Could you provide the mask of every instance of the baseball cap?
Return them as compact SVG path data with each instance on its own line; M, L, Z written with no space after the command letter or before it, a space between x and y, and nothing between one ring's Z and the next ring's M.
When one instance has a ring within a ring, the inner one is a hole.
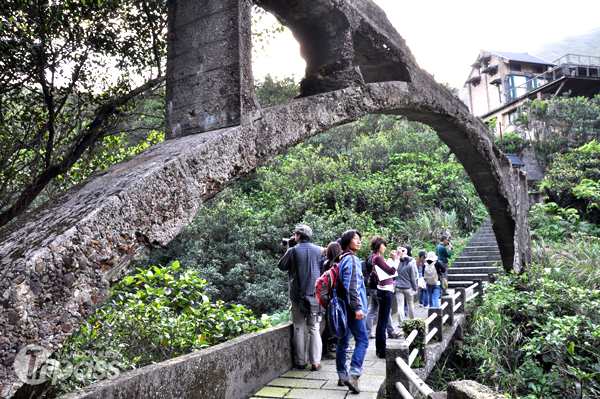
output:
M309 238L311 237L313 233L311 228L309 226L300 224L302 225L297 225L294 230L293 233L298 233Z

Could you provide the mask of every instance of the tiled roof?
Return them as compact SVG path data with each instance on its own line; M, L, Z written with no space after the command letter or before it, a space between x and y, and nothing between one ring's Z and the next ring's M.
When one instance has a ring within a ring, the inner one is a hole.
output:
M490 51L490 53L494 54L507 59L510 61L538 64L553 66L555 65L550 62L540 58L530 55L527 53L516 53L508 52Z
M512 164L512 166L519 166L517 167L525 166L525 165L522 160L521 161L517 155L518 154L506 153L504 154L508 157Z

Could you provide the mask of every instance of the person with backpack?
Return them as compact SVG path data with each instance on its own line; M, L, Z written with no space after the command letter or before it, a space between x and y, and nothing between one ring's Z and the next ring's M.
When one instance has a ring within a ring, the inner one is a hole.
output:
M329 349L330 347L330 342L329 342L332 337L327 321L329 318L329 306L326 309L326 316L324 320L325 325L321 334L322 346L322 359L335 359L335 355L332 354ZM326 252L326 258L324 262L322 267L321 274L330 269L333 265L336 259L342 252L341 245L337 242L332 242L328 244Z
M373 320L378 316L380 307L379 301L377 295L377 289L370 288L370 283L369 278L373 269L373 265L372 260L375 253L371 253L367 260L363 262L363 274L365 278L368 295L368 306L366 320L366 328L369 339L375 338L375 334L372 332L373 326ZM387 333L389 338L396 339L401 337L401 334L397 332L394 327L390 312L387 325ZM390 257L395 257L395 250L390 251Z
M362 372L362 367L369 343L364 320L364 312L366 311L367 297L360 259L356 257L356 252L361 248L361 234L356 230L348 230L341 235L341 246L343 251L350 251L343 255L339 263L339 270L338 297L346 303L347 315L347 334L338 339L336 351L336 369L339 378L338 386L346 385L354 393L360 393L358 380ZM354 337L355 347L351 360L349 370L346 365L347 357L347 349L349 344L350 334Z
M414 295L418 290L417 281L418 273L416 267L415 259L408 255L408 251L410 247L405 247L401 253L398 265L398 275L395 280L394 289L398 306L398 317L399 325L401 326L404 320L404 304L406 299L408 310L408 316L410 319L414 319Z
M429 300L428 307L439 307L439 301L441 290L441 282L440 282L442 273L446 271L445 266L439 262L437 257L433 251L430 251L427 255L425 262L424 275L425 283L426 281Z
M305 340L305 331L308 326L309 333L309 360L312 366L312 371L317 371L321 369L322 343L320 333L321 308L314 311L313 306L320 307L315 294L315 282L320 276L320 260L323 249L311 243L312 229L306 225L297 225L294 230L295 238L297 245L290 248L288 243L288 249L277 265L280 270L288 271L289 287L289 296L291 303L291 320L294 325L292 344L294 348L294 356L297 369L305 369L308 364L306 357Z
M391 314L392 298L394 287L394 283L393 278L396 274L396 268L388 265L382 256L385 252L387 247L387 241L382 237L378 236L374 236L371 241L371 247L373 254L372 260L373 268L378 277L378 282L376 292L379 304L378 321L376 331L376 355L381 358L386 358L386 328Z

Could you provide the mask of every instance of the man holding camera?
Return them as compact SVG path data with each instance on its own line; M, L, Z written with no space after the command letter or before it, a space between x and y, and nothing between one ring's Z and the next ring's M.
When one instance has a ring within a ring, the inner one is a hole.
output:
M315 294L315 282L320 276L320 260L323 249L309 242L313 232L308 225L297 225L294 230L295 235L294 240L296 244L287 242L287 251L278 264L278 268L283 271L288 271L289 285L289 297L291 301L291 320L294 324L293 339L293 344L295 351L296 368L305 369L308 364L306 357L305 340L305 332L307 325L309 332L309 359L312 366L312 371L318 371L321 367L322 342L320 335L320 324L321 314ZM307 310L305 304L313 302L313 308L309 305Z
M438 261L440 261L446 269L446 271L442 273L442 277L447 280L447 271L448 261L452 254L452 246L450 243L447 235L442 235L440 238L440 242L436 248L436 256L438 257ZM448 295L447 290L443 290L441 294L443 296Z

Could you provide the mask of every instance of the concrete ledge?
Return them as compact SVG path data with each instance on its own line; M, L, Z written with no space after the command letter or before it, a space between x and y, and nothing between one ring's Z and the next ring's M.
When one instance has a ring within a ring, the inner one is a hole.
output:
M292 360L292 323L286 323L282 325L239 337L223 344L119 375L116 379L104 381L82 389L65 396L61 399L133 399L137 398L234 399L246 399L258 389L293 367Z
M449 384L447 388L447 399L499 399L504 398L506 396L496 393L486 386L485 386L474 381L465 380L463 381L456 381Z

